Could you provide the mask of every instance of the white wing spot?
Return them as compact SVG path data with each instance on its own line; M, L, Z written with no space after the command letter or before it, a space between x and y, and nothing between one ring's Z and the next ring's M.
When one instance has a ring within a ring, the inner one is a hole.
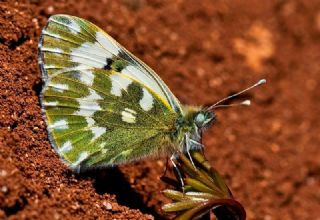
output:
M94 136L92 140L94 140L98 138L106 132L106 128L100 127L93 127L92 129L91 127L91 132L92 132Z
M141 100L139 102L140 105L143 110L148 111L152 109L153 103L153 98L149 91L145 88L143 88L143 96Z
M95 123L94 119L93 119L90 117L85 117L87 124L88 127L90 127L94 125Z
M143 84L148 85L148 87L152 89L154 92L158 94L162 97L166 99L167 99L167 97L165 93L164 88L161 88L160 85L164 83L160 80L155 79L151 76L156 73L150 72L146 69L140 69L136 66L132 65L127 65L121 72L124 74L126 74L130 76Z
M69 20L70 22L70 24L68 24L69 30L74 33L78 33L82 31L81 30L80 25L73 20Z
M74 113L76 115L83 116L92 117L96 111L98 111L102 110L98 102L95 101L103 99L100 95L95 92L95 90L91 89L89 89L90 93L88 96L80 98L76 98L76 99L79 103L79 110ZM89 122L92 123L92 121Z
M58 105L58 101L52 101L50 102L44 102L44 105L47 106L57 106Z
M105 62L106 60L106 58L111 58L113 57L112 53L108 51L98 42L93 43L89 42L86 42L82 44L78 49L83 51L83 53L88 54L93 57L98 58L101 62Z
M88 152L82 152L79 156L77 160L73 163L72 162L72 167L76 167L82 163L82 162L88 158L89 154Z
M69 128L67 120L63 119L62 119L60 120L59 120L48 126L50 130L51 129L67 129Z
M95 112L101 110L101 109L100 105L96 102L93 101L89 102L82 101L82 98L78 98L77 101L78 101L80 106L79 105L79 110L74 113L74 115L84 116L91 117L93 116Z
M99 31L97 32L96 33L96 38L99 43L108 51L112 54L114 55L118 55L119 51L119 47L116 45L117 44L108 38L112 38L105 35L105 34Z
M55 65L44 65L42 66L46 69L55 69L58 67Z
M50 86L52 87L54 91L60 92L64 92L64 91L69 89L69 86L66 84L51 84Z
M142 80L140 80L140 78L143 74L143 72L136 67L131 65L129 65L125 67L121 72L130 76L140 81L144 81Z
M60 149L59 147L59 152L61 153L65 153L71 151L72 149L72 145L71 141L68 141L64 143L61 147Z
M78 47L73 49L71 52L71 61L79 63L84 64L88 66L98 68L102 68L105 66L106 62L106 55L108 58L109 54L106 52L102 55L101 56L102 51L102 47L97 47L100 45L89 43L83 43L82 45Z
M41 50L44 51L49 52L56 53L56 55L62 55L63 54L63 50L60 48L51 48L41 47Z
M126 108L125 109L125 110L121 112L122 117L122 121L129 123L135 123L136 121L136 115L135 117L136 112L130 109Z
M122 89L127 90L127 88L132 82L132 80L126 77L124 77L118 74L114 74L110 76L111 82L112 82L111 93L112 94L116 96L121 96L122 93L121 92Z
M51 51L57 53L61 54L62 52L63 54L63 50L60 48L52 48Z
M82 70L80 76L80 81L87 85L92 86L94 79L94 73L93 75L92 71L88 70Z
M87 96L82 99L91 100L102 100L103 98L94 90L89 88L90 94Z

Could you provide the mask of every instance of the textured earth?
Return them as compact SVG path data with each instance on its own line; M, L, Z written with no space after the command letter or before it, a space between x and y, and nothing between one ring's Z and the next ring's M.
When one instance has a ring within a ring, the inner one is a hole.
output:
M250 108L241 107L217 110L218 121L204 136L205 152L212 165L223 175L236 198L244 205L249 219L320 219L320 140L319 95L320 69L320 0L270 1L251 0L217 1L168 0L77 1L30 0L26 1L0 1L0 219L163 219L164 215L159 208L167 201L160 192L167 186L159 180L165 165L165 159L151 159L116 168L79 175L73 174L62 162L50 146L39 103L39 95L42 83L37 62L37 47L41 30L50 15L60 13L75 15L89 20L101 27L155 70L183 103L194 105L207 105L244 88L262 78L266 78L269 83L239 98L252 100L253 104Z

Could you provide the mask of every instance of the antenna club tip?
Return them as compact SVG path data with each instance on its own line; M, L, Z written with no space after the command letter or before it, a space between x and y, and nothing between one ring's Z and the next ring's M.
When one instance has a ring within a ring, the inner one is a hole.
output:
M251 105L251 101L250 100L246 100L241 103L241 104L246 106L250 106Z
M267 82L266 79L262 79L258 81L257 85L265 84Z

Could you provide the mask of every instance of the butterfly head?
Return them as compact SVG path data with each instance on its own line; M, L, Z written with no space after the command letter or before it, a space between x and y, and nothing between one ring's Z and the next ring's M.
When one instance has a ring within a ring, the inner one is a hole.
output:
M202 110L198 112L197 112L194 117L194 122L198 129L206 128L210 127L215 120L216 119L216 115L215 113L211 111Z

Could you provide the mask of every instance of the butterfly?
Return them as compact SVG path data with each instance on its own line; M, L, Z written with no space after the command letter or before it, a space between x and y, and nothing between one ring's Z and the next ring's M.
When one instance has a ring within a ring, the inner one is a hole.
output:
M129 163L149 156L170 155L181 152L188 152L193 149L202 149L201 136L203 130L211 125L216 117L211 107L206 108L182 105L158 75L149 67L123 47L100 28L88 21L77 17L66 15L52 15L42 32L39 45L39 63L44 83L40 99L47 127L50 143L71 169L77 171L99 167L105 167Z

